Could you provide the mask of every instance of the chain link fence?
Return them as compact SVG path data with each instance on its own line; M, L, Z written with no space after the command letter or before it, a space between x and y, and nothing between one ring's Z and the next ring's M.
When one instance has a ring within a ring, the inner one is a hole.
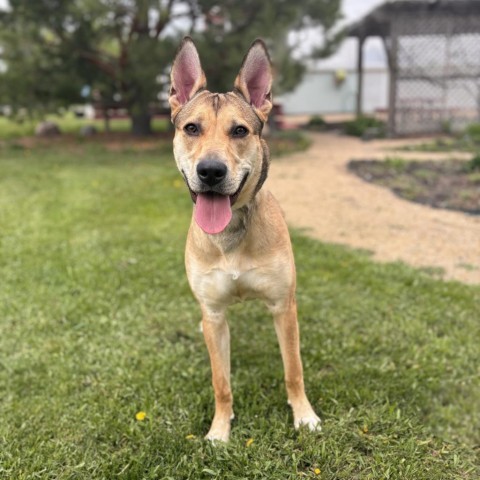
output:
M458 11L454 9L417 11L414 16L410 12L400 13L390 19L390 34L387 40L389 44L391 81L390 94L390 132L397 135L404 135L459 131L471 122L480 121L480 15L477 8L468 9L468 2L463 2L465 8ZM472 7L478 7L479 1L471 0Z

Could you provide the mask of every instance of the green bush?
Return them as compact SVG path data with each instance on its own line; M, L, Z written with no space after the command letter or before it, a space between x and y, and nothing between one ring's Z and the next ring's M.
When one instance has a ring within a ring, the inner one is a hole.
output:
M314 130L322 130L326 129L327 125L327 123L324 119L324 118L318 115L313 115L310 119L307 124L307 128Z
M381 137L385 135L385 123L373 117L367 116L358 116L353 120L345 123L345 134L360 137L364 136L367 132L369 130L377 129L377 134L374 136Z
M467 166L468 170L471 171L480 171L480 153L477 153L468 161Z
M473 123L469 125L468 125L465 131L467 137L469 137L474 143L479 144L480 144L480 123Z
M408 162L401 158L397 157L387 157L385 160L384 164L398 173L402 173L405 172L408 166Z

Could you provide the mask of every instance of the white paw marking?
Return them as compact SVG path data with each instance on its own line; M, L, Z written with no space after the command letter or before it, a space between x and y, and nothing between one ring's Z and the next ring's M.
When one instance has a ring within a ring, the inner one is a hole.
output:
M212 432L209 432L205 437L205 439L213 443L218 442L227 443L229 439L229 432L223 432L216 431Z
M319 417L313 414L313 415L306 416L302 417L294 422L294 425L296 429L298 429L303 426L307 427L310 431L321 431L321 421Z
M209 431L205 437L206 440L213 442L221 442L225 443L228 442L230 434L230 424L235 416L233 412L228 421L224 422L214 422L211 427Z

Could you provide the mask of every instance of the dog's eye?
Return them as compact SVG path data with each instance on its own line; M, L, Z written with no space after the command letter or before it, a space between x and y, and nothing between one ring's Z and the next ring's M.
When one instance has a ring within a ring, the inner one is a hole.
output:
M199 135L199 130L198 126L192 123L188 123L184 128L184 130L188 135L192 136L196 136Z
M244 137L248 134L248 130L246 127L242 126L237 126L233 128L232 132L232 136L235 137Z

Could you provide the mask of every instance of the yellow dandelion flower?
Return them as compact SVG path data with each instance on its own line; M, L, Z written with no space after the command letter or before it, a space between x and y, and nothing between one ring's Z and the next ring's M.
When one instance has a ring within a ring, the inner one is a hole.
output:
M368 426L365 424L364 423L363 429L363 433L367 434L369 431Z
M195 435L191 434L190 434L186 436L185 439L190 440L195 439L196 437Z
M254 440L253 438L249 438L246 442L246 447L250 447L253 444Z
M320 468L315 468L314 471L315 475L320 475L321 473L321 472Z
M146 412L142 411L140 411L136 413L135 417L137 421L144 421L147 415L146 416Z

